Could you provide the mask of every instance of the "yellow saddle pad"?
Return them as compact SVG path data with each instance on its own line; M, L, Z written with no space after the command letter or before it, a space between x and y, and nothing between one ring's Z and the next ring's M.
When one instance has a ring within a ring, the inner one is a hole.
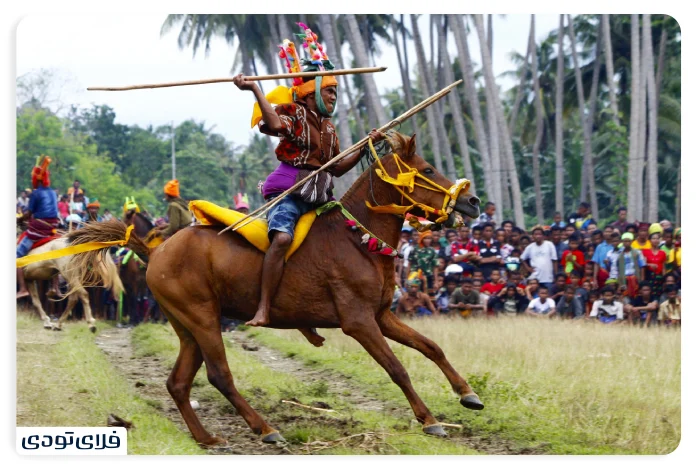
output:
M189 203L189 208L197 219L204 225L230 225L244 217L244 214L236 211L221 207L210 202L202 200L194 200ZM266 252L270 246L268 238L268 225L266 220L256 219L233 232L241 235L262 252ZM317 216L316 210L312 210L300 217L296 227L292 243L285 257L286 262L290 257L300 246L306 237L313 223Z

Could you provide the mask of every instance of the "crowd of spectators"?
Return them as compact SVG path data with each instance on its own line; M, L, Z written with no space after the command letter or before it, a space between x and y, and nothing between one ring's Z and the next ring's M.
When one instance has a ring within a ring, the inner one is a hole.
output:
M629 324L679 326L681 318L681 230L666 219L659 223L628 222L626 207L618 208L616 220L601 227L593 218L587 203L581 203L576 211L565 220L559 212L550 226L535 226L526 232L507 219L497 226L494 220L495 204L488 202L480 216L457 229L418 232L406 224L401 231L395 275L397 285L391 309L401 316L430 316L443 315L463 317L527 316L536 318L587 319L609 324L624 323Z

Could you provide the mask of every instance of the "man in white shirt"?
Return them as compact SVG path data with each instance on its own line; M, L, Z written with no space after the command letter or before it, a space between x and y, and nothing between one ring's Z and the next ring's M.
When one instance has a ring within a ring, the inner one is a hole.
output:
M589 318L596 318L603 323L614 323L623 320L623 303L619 301L615 301L615 292L611 286L605 286L602 290L602 299L598 300L593 303L592 309Z
M557 261L557 252L553 243L549 241L544 241L544 232L542 227L538 226L532 229L532 235L534 242L526 247L520 258L532 273L530 277L535 278L539 281L540 285L550 288L554 281L554 273L556 269Z
M554 316L556 312L554 300L548 297L549 291L546 286L540 286L539 291L539 297L531 300L525 312L526 315L537 317L550 317Z

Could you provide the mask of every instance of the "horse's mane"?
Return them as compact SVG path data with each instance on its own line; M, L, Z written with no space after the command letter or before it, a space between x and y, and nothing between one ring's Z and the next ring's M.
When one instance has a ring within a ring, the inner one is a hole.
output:
M386 140L387 146L393 152L401 154L407 146L411 139L410 137L396 131L388 131ZM372 162L367 169L363 171L357 179L345 193L342 198L347 200L361 185L362 179L366 178L376 164L371 155L365 159Z
M143 213L137 212L136 211L135 215L145 222L147 223L148 227L150 230L154 227L154 223L146 216Z

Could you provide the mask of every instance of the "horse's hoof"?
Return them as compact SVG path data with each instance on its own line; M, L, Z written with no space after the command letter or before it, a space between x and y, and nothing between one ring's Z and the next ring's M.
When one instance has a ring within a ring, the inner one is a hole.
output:
M470 394L460 399L460 403L466 408L473 410L481 410L485 407L476 394Z
M45 328L43 329L47 329L49 330L53 329L53 328L52 324L48 323L44 323L43 327Z
M286 443L286 441L279 432L275 431L264 436L263 435L262 442L267 443Z
M95 325L91 325L89 328L90 332L95 333L96 333L97 329Z
M211 448L215 446L223 445L227 445L227 441L226 440L216 436L211 436L211 438L203 442L199 442L199 445L204 448Z
M62 328L58 327L53 327L53 331L63 331Z
M425 426L424 425L423 430L426 434L441 437L447 437L448 435L446 431L444 429L440 424L432 424L434 425Z

